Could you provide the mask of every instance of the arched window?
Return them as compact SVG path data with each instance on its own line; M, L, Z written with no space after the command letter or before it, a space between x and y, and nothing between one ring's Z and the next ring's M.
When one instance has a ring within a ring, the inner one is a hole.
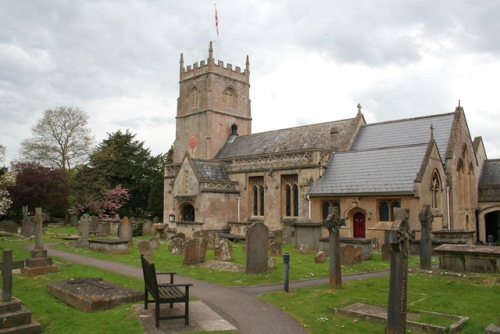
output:
M197 88L195 87L193 87L190 92L190 107L193 108L198 108L199 104L199 92Z
M434 208L440 208L441 194L441 189L442 189L440 180L439 175L436 170L434 174L432 179L430 188L431 192L431 207Z
M458 193L457 191L458 196L459 208L463 209L464 205L464 198L465 194L464 183L464 167L462 159L461 158L458 162L457 169L457 179Z
M235 93L233 89L230 87L229 87L225 90L224 94L225 102L225 106L227 109L231 109L234 108Z
M323 220L327 218L330 212L330 209L335 207L338 208L338 212L340 213L340 202L336 200L332 201L324 201L322 204L322 218Z
M286 175L288 176L283 176L282 181L282 186L284 198L284 202L285 216L288 217L299 217L299 198L298 175Z
M380 200L379 203L379 221L385 221L389 222L394 220L394 213L393 209L395 208L399 208L401 207L400 200L396 199L392 199L388 200Z
M264 178L261 176L257 177L249 177L249 185L252 192L251 197L252 201L250 203L252 209L251 211L254 216L264 216L264 204L265 198L264 189L265 191L264 182Z
M192 205L188 203L181 206L181 214L180 221L195 221L195 211L193 205Z

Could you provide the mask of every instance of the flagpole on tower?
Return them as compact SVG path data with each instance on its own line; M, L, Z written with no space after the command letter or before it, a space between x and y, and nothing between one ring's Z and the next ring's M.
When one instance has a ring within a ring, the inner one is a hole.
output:
M219 35L218 22L218 16L216 7L216 3L214 3L215 15L215 26L213 46L214 54L214 60L215 58L216 43L216 39Z

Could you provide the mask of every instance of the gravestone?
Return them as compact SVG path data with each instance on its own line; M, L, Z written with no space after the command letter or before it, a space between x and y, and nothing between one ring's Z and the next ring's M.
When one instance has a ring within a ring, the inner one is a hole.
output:
M314 258L315 263L319 263L317 264L324 263L326 260L326 253L323 251L319 251L315 256L315 260Z
M10 302L12 299L12 269L20 269L24 267L24 261L12 261L12 250L5 250L2 252L3 256L2 264L0 262L0 269L2 273L2 303Z
M123 303L143 300L144 293L136 290L105 281L100 278L75 278L70 280L52 282L47 285L47 291L57 298L76 308L89 312L107 310L115 307Z
M149 240L150 246L152 250L159 250L160 248L160 244L159 240L153 237Z
M431 270L432 268L431 259L432 261L432 241L431 234L433 218L431 207L428 205L423 205L422 209L419 215L419 219L422 227L421 235L420 248L420 269Z
M21 228L21 235L26 238L29 238L35 235L36 231L36 222L32 216L27 216L23 218Z
M268 258L268 262L267 269L269 270L273 270L277 268L277 262L275 258Z
M344 265L348 265L360 263L363 261L364 255L363 249L360 247L355 247L352 245L346 245L343 247L341 247L341 264Z
M99 224L99 218L96 216L90 216L90 218L89 231L93 233L97 232Z
M34 248L31 252L31 257L25 260L25 267L21 269L21 274L26 276L30 276L48 273L52 273L57 272L57 267L53 265L52 259L47 256L47 250L44 249L42 241L42 225L43 221L48 219L48 216L43 215L42 208L36 208L36 243Z
M396 220L396 225L397 229L389 230L385 231L385 243L390 244L392 251L391 255L390 276L388 306L387 319L385 333L392 334L399 333L404 334L406 331L406 315L407 293L408 265L408 257L411 241L414 237L415 233L410 227L408 220L409 214L409 209L399 208L394 208L394 213Z
M29 217L28 216L29 212L28 211L28 207L29 206L26 205L22 206L22 214L23 218Z
M172 255L180 255L184 254L186 246L186 240L183 238L175 238L173 239L172 240L171 251Z
M272 240L276 243L283 244L283 231L281 230L277 230L273 231L273 236Z
M229 241L225 239L220 239L214 249L215 256L215 260L224 261L231 261L232 259L233 249L232 251L232 246Z
M174 237L175 238L179 238L186 239L185 234L181 232L179 232L175 234Z
M287 244L291 244L292 242L292 228L289 226L284 226L282 229L282 231L283 243Z
M213 231L202 231L202 237L207 240L207 249L214 250L217 245L220 240L221 240L219 235L217 232Z
M270 255L273 256L282 256L282 244L280 243L278 243L272 240L269 240L269 247L268 245Z
M205 261L207 246L207 241L202 238L191 239L187 240L184 253L183 261L183 265L195 265L201 263Z
M148 236L152 234L152 228L153 222L152 224L151 220L146 219L143 223L142 231L142 235L144 236Z
M76 240L74 244L75 247L80 248L88 248L89 246L89 241L88 243L89 236L91 217L87 214L83 214L78 223L80 239Z
M132 225L130 220L125 216L122 220L120 227L120 239L128 241L128 245L130 247L128 248L133 247L132 234Z
M0 333L26 333L33 334L42 332L40 324L32 320L31 312L27 310L20 300L12 296L12 269L19 269L24 267L24 261L12 261L12 250L4 250L2 253L2 263L0 263L0 269L2 273L2 299L0 303Z
M157 216L156 215L153 219L153 224L155 224L159 223L159 217Z
M16 222L7 220L9 221L4 221L0 222L0 229L1 229L8 233L12 233L14 234L18 233L18 225Z
M340 240L340 227L345 225L345 220L341 219L339 209L338 207L329 208L329 214L323 222L323 227L327 228L329 232L329 287L332 289L342 289L341 259Z
M153 252L151 248L150 243L149 241L144 240L139 242L138 247L140 254L144 255L145 258L149 260L152 260L154 257Z
M390 244L384 243L381 248L381 253L382 261L390 261L391 257L392 249Z
M256 222L249 226L246 232L246 266L245 270L247 274L265 272L268 268L268 241L269 231L267 226L262 222Z
M300 253L303 254L309 254L310 252L310 250L308 244L301 244L299 250L300 248Z
M70 219L69 225L72 226L77 226L78 220L78 216L76 215L72 215Z

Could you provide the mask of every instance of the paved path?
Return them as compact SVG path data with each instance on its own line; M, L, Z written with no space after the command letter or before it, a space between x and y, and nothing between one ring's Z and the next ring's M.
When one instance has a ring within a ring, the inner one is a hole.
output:
M190 291L193 296L208 305L223 318L236 327L241 334L265 333L272 334L294 334L307 333L297 320L281 310L254 297L258 295L273 291L284 290L283 284L272 284L255 286L233 287L224 287L181 276L176 276L176 282L194 284ZM112 271L140 279L143 279L142 268L133 266L100 260L81 255L61 251L50 248L50 243L43 246L49 249L49 256L56 256L71 262L80 263ZM290 290L298 288L328 284L328 278L319 278L289 283ZM390 273L387 271L380 271L358 274L346 275L342 277L343 282L347 281L386 276Z
M176 283L193 283L189 293L196 298L201 300L208 305L222 317L236 327L241 334L265 333L274 334L292 334L307 333L297 320L283 311L256 298L250 293L248 289L228 288L180 276L176 276ZM58 257L70 262L80 263L116 272L133 277L143 279L142 268L113 262L100 260L81 255L61 251L50 248L50 244L43 245L48 249L48 255Z

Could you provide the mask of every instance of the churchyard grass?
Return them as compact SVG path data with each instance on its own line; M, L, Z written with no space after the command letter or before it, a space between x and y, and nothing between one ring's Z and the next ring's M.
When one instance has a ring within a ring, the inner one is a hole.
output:
M276 292L268 293L259 297L289 313L303 323L309 333L319 334L336 332L341 333L383 333L385 324L373 321L365 320L359 317L355 318L338 315L333 313L334 308L343 308L358 302L387 307L389 280L388 276L365 280L344 282L341 290L330 290L327 285L293 290L288 293L284 292ZM465 274L447 273L439 271L432 273L410 273L408 280L408 299L407 308L409 313L414 313L420 310L456 315L465 316L470 318L460 333L482 333L489 324L498 322L498 308L496 298L500 293L500 277L494 275L469 273ZM449 326L451 321L436 317L420 315L417 321L443 326ZM419 331L407 327L408 332L419 333Z

